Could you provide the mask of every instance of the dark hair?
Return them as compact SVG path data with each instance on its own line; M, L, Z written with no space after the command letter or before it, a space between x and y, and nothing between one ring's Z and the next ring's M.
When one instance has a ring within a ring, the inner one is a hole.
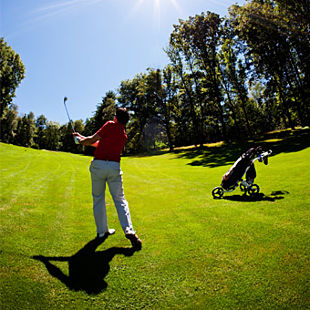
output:
M129 113L126 108L117 108L116 113L116 117L119 122L125 125L126 125L129 120Z

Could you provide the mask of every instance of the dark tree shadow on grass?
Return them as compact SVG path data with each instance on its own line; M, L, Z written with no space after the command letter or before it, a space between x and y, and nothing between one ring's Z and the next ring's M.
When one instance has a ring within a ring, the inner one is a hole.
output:
M284 195L289 194L289 192L285 191L275 191L268 195L268 196L262 193L259 193L253 196L245 195L247 194L240 195L236 195L224 196L223 199L232 201L247 202L267 201L273 202L277 200L281 200L284 199Z
M87 243L84 247L75 254L68 257L64 256L54 257L49 257L40 255L38 256L33 256L32 258L40 261L44 264L50 274L62 282L70 289L76 291L84 291L88 294L98 294L108 287L104 279L110 270L109 262L117 255L132 256L136 250L135 248L113 247L103 251L96 251L97 247L104 242L105 238L96 239L96 238ZM69 275L67 275L58 267L51 262L68 262Z
M199 148L195 148L184 150L175 150L176 158L183 158L191 160L187 165L194 166L212 167L211 168L232 164L239 158L239 156L251 147L262 146L265 151L271 149L273 152L271 157L278 154L283 153L297 152L310 146L310 128L305 128L299 130L268 133L252 141L243 141L227 142L219 146L214 146Z

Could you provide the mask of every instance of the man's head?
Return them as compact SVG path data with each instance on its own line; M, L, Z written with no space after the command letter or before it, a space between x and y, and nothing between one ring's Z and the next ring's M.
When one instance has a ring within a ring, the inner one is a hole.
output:
M123 123L121 124L126 125L129 120L129 113L126 108L117 108L116 113L116 117L118 122Z

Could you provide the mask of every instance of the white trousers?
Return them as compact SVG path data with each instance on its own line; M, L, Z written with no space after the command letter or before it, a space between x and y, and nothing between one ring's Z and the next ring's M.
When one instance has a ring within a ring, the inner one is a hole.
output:
M122 173L119 162L99 160L93 160L90 166L90 170L92 183L93 211L98 235L108 231L107 216L106 210L105 195L106 185L107 183L117 211L120 223L125 234L130 233L135 233L133 229L128 204L124 195Z

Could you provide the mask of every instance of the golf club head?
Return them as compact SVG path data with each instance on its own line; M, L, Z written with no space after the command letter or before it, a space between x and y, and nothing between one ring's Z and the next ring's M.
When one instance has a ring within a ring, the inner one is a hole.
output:
M64 104L66 102L68 98L66 97L64 97Z

